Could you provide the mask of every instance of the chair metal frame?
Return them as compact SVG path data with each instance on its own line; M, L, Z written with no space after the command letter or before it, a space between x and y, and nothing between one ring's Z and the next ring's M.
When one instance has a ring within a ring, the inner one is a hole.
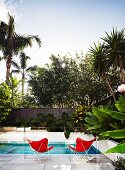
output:
M88 153L90 149L91 148L94 141L96 141L96 136L94 139L87 141L86 141L78 137L76 140L76 146L74 147L73 147L69 145L68 146L75 154L79 154L81 152L85 152L86 157L84 156L85 155L81 156L81 160L83 158L88 158L86 159L90 160L88 156ZM80 142L83 148L83 150L82 151L78 151L77 148L76 150L77 144L78 146L77 141L79 139L82 141ZM84 145L84 141L87 143L87 142L90 143L90 146L86 149Z
M32 150L33 149L34 150L36 154L35 153L34 162L36 160L40 160L38 157L39 153L45 153L46 154L47 153L55 147L53 146L48 147L48 139L46 138L44 138L38 141L34 141L27 138L25 138L26 142L27 140ZM39 142L42 141L40 145L37 150L36 147L35 149L33 145L32 147L32 143L34 143L34 144L38 142ZM46 144L46 150L42 151L41 150L41 149L43 145L44 144ZM45 160L49 157L46 156L43 162L45 162ZM46 140L46 142L44 143L43 141Z

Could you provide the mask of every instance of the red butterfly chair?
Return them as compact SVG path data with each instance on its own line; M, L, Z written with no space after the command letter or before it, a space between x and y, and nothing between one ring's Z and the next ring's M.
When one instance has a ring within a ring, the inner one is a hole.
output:
M33 149L38 153L45 153L53 149L55 147L53 146L48 147L48 140L49 139L45 138L43 139L42 139L38 141L33 141L29 139L27 139L28 142L32 149ZM37 157L37 154L36 157L34 159L38 158Z
M83 152L85 152L87 158L87 154L92 145L95 140L96 142L96 138L93 139L88 141L82 139L78 137L76 140L76 147L75 148L69 145L67 146L76 153Z

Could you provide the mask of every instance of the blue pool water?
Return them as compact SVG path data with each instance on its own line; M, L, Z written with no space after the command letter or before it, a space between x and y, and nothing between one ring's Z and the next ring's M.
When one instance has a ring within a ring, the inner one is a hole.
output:
M35 152L29 145L28 143L20 143L14 142L10 142L8 143L0 143L0 154L34 154ZM63 142L56 143L52 142L54 143L49 143L49 146L54 146L54 149L53 149L47 153L51 154L73 154L73 152L69 149L67 144ZM88 153L91 154L100 154L100 151L98 150L93 146L92 146L89 151ZM79 153L81 154L85 154L84 151L83 153Z

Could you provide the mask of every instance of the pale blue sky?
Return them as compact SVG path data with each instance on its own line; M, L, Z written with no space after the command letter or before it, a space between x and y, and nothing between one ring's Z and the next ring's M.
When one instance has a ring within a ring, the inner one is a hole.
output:
M75 51L79 52L82 50L85 55L89 47L93 45L93 41L97 43L105 34L105 31L110 32L114 26L120 29L125 28L125 18L124 20L125 12L125 0L0 0L0 18L6 19L8 9L11 14L15 15L16 23L16 29L18 33L23 34L30 34L39 35L43 43L40 49L34 44L34 47L31 49L27 49L26 52L32 59L30 64L34 65L35 64L42 65L48 62L48 58L53 54L58 55L56 54L64 55L69 52L73 54L75 53Z

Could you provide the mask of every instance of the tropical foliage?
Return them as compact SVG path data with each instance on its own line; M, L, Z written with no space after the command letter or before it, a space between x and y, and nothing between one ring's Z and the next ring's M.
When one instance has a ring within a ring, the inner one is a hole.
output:
M105 44L106 54L107 54L106 59L107 59L106 62L106 66L109 70L111 66L112 66L118 69L119 71L120 76L121 80L121 83L124 83L125 81L125 30L123 29L122 28L119 32L118 30L113 28L112 32L108 33L106 31L106 36L103 38L101 39L103 40Z
M120 152L124 153L125 144L123 140L125 139L125 97L121 96L114 106L110 103L106 106L92 107L111 94L116 102L115 92L120 82L125 83L125 36L124 29L118 31L117 28L112 30L110 33L106 33L105 37L101 38L101 43L95 44L94 42L94 47L90 47L88 55L84 56L82 51L80 55L76 53L74 59L70 54L70 57L66 56L56 56L52 55L50 58L51 62L44 67L27 67L27 62L30 58L22 51L27 47L32 47L34 39L40 47L42 42L38 36L30 35L20 35L15 32L15 22L14 17L9 14L8 25L0 20L0 49L2 52L2 56L0 56L0 62L3 58L6 62L6 83L0 84L0 123L6 120L12 109L13 108L17 108L21 106L26 107L39 107L43 106L48 107L77 107L71 118L65 113L63 113L61 119L56 120L56 118L51 114L39 116L37 119L33 119L26 122L34 126L40 125L38 126L46 127L48 131L54 131L54 127L62 132L62 129L58 127L63 127L63 129L67 138L69 137L70 133L76 126L81 128L85 126L87 130L93 133L100 134L100 137L107 137L121 140L122 143L106 152ZM12 76L14 72L17 73L21 73L22 77L21 82L22 82L22 96L20 93L19 86L21 81ZM24 94L24 86L26 81L27 75L30 71L30 77L28 83L28 94ZM20 56L20 64L14 62L14 56ZM10 72L12 63L17 68Z
M114 93L114 91L118 85L121 80L121 83L125 83L125 43L125 36L124 29L123 29L119 31L118 30L113 28L113 30L109 33L106 32L106 36L102 38L102 42L97 44L94 44L94 47L90 47L89 52L89 56L92 58L93 62L93 67L96 73L106 82L108 87L109 87L110 94L113 96L114 100L115 101L116 101ZM117 75L117 84L114 84L117 86L114 86L111 80L111 76L114 71L116 72L115 75L116 77Z
M20 64L16 63L18 62L13 61L12 65L16 68L11 71L12 75L14 73L18 73L19 74L20 72L22 79L21 78L22 85L22 101L24 99L24 95L25 85L24 87L25 83L25 82L27 78L28 73L34 69L34 67L29 67L27 66L28 62L28 60L32 59L23 52L21 52L19 58L20 56Z
M89 51L90 55L91 58L92 56L93 63L93 67L100 77L104 79L107 84L112 95L114 99L114 101L116 101L114 93L115 88L113 88L113 86L112 82L110 78L110 73L116 72L115 77L117 74L117 82L116 86L118 86L119 82L123 83L124 85L125 81L125 33L124 29L123 29L119 31L118 30L113 28L112 32L108 33L106 31L106 36L102 39L102 43L98 43L98 45L94 44L94 47L91 47ZM85 118L86 123L87 122L86 126L88 130L93 131L100 130L101 135L99 136L106 137L110 137L116 139L121 139L121 141L125 139L125 128L124 130L125 124L125 97L121 96L115 105L115 109L103 107L95 108L92 111L92 113L87 113L88 115L89 116ZM124 142L107 151L107 153L112 152L118 152L125 153L125 144ZM104 120L105 116L110 118ZM95 126L92 121L93 119L95 122ZM105 123L107 125L104 127ZM106 123L108 122L109 124Z
M38 44L40 47L41 45L41 41L39 37L38 36L30 35L20 35L15 32L15 24L14 17L9 14L9 19L8 24L4 23L5 22L0 21L0 48L3 53L4 58L6 61L6 80L9 84L10 73L10 69L12 64L13 56L16 55L25 48L29 46L30 47L32 47L32 43L34 39Z
M120 100L116 102L115 107L117 107L113 109L113 106L111 109L111 106L103 107L105 106L94 107L92 110L92 112L88 112L86 118L85 116L85 121L88 123L84 125L88 128L86 129L90 131L93 133L97 133L101 136L99 137L107 137L117 139L121 139L121 141L125 139L125 128L124 130L125 124L125 106L124 108L125 97L123 96L122 96L118 99ZM111 149L106 152L116 152L125 153L125 143L122 143L116 146L116 147Z
M15 108L19 108L21 105L22 100L21 99L21 94L19 89L20 83L20 81L16 78L11 76L10 78L10 82L9 86L6 82L1 83L0 86L0 123L3 123L3 125L11 113L12 109Z
M103 133L99 135L103 136L107 136L115 139L120 139L124 142L122 142L115 147L110 149L107 151L105 152L108 153L112 153L116 152L125 153L125 141L124 143L125 137L125 104L124 106L125 102L125 96L121 96L119 99L118 103L117 101L115 105L118 111L106 110L103 111L106 113L117 120L121 121L121 123L122 127L120 128L115 129L117 130L103 132Z
M75 110L75 112L73 112L71 118L72 126L75 127L76 130L80 131L84 131L85 129L83 125L85 124L85 120L84 119L86 115L86 113L90 108L90 106L82 105L84 106L79 105Z
M21 98L21 94L19 89L20 85L20 79L19 81L16 77L12 77L12 74L10 77L10 82L9 86L11 93L11 98L12 108L16 108L20 107L22 102Z
M113 129L114 124L116 123L114 119L113 121L113 118L112 118L104 112L103 111L104 106L100 106L98 107L94 107L92 110L92 112L87 112L86 115L85 119L84 119L86 123L84 124L88 131L91 131L89 132L100 134L100 133L110 129Z
M0 123L1 123L5 121L9 115L12 109L12 107L11 103L12 105L11 100L11 90L7 84L6 83L2 83L1 85L0 83Z

